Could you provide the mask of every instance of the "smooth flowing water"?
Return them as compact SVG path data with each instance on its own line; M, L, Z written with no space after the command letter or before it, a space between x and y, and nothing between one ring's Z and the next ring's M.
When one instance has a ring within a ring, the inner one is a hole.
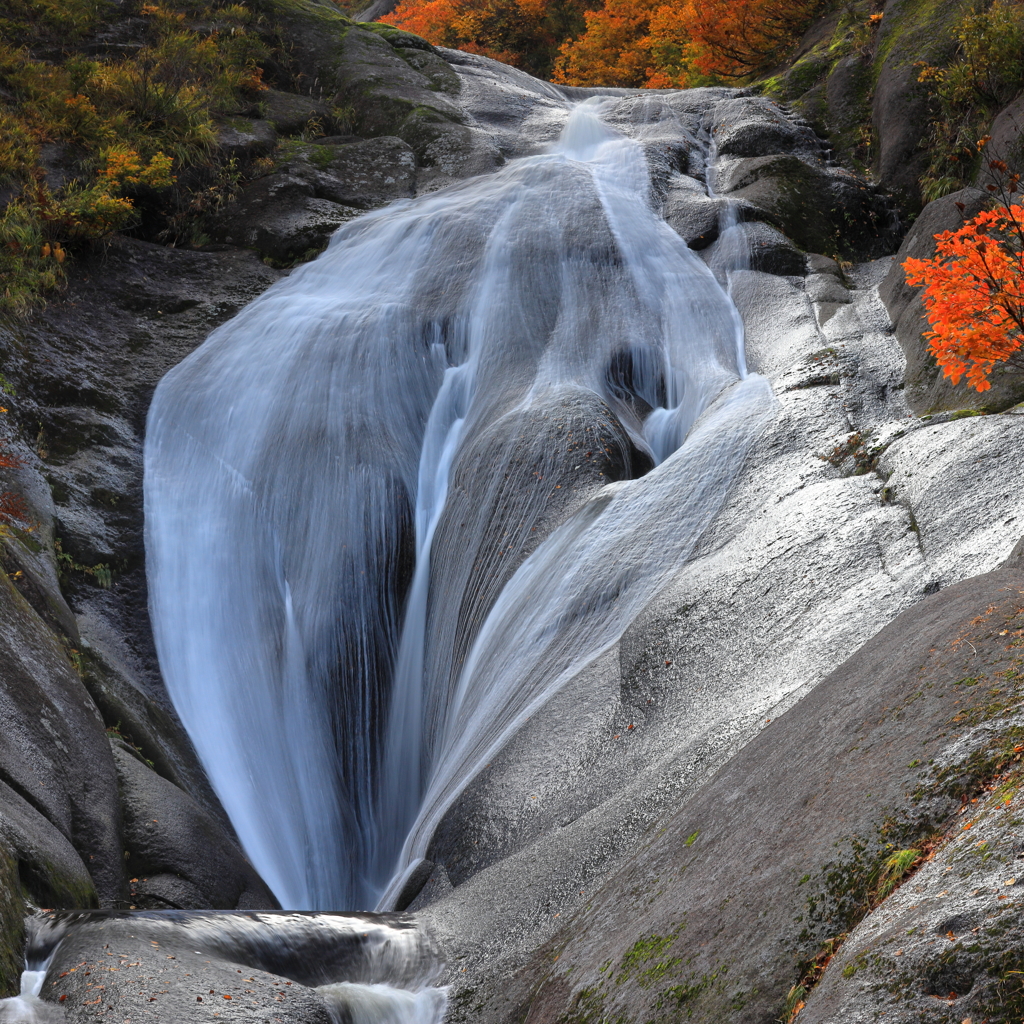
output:
M22 976L20 996L0 1000L0 1021L4 1024L47 1024L66 1020L62 1006L39 997L49 967L67 937L81 949L92 943L100 957L113 945L115 949L159 950L159 956L203 966L212 963L235 970L239 964L270 977L291 979L319 994L334 1024L436 1024L443 1019L448 991L437 985L443 965L431 940L408 918L335 913L176 911L109 912L44 912L27 919L26 968ZM186 981L188 1005L195 989ZM131 958L122 952L119 967ZM178 981L194 977L190 971Z
M296 270L223 326L161 382L151 408L146 445L147 553L152 615L160 663L170 694L248 854L284 907L317 909L387 907L465 785L537 707L612 643L685 560L724 500L746 453L774 411L770 388L744 366L742 324L728 293L728 269L713 273L659 217L641 130L612 128L619 99L598 97L572 106L559 141L492 174L364 216L340 229L320 258ZM330 997L371 1010L383 997L372 985L336 986ZM431 1019L428 995L402 1003L401 1020ZM680 125L680 142L700 148Z

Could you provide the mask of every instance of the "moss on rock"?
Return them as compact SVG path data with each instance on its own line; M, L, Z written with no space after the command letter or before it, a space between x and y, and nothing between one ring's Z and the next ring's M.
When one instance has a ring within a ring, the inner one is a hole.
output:
M0 842L0 998L15 995L19 990L19 979L23 966L24 927L25 907L18 875L17 861L13 853L4 843Z

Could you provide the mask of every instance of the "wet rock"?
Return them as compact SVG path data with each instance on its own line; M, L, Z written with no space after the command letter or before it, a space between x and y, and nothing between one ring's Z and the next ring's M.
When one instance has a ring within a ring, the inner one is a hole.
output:
M394 902L396 911L404 911L417 899L435 871L437 866L429 860L422 860L410 874Z
M87 867L71 843L42 813L5 783L0 782L0 839L14 858L19 880L15 892L25 892L36 905L55 908L82 908L98 906L96 887Z
M119 1019L149 1016L168 1021L278 1021L287 1024L329 1024L348 1019L351 1009L331 986L340 983L389 984L417 989L430 984L437 976L439 951L413 918L404 915L264 913L236 915L179 912L164 913L45 915L29 922L36 937L31 947L40 950L60 939L40 995L47 1005L60 1005L68 1021L91 1021L115 1012Z
M661 210L666 221L687 243L694 250L704 249L716 240L719 233L721 216L729 201L721 198L709 197L692 178L678 176L669 188ZM739 203L732 206L741 221L761 219L761 211L747 204Z
M0 720L18 725L0 730L0 780L37 810L84 859L100 899L111 903L127 896L123 860L110 852L120 850L120 810L116 797L116 780L102 721L59 641L15 589L5 574L0 577ZM25 809L12 807L10 813L25 823ZM39 849L55 844L48 836L39 840ZM85 889L80 898L90 899L90 890Z
M1013 1020L1021 991L1015 970L1024 957L1024 930L1019 922L1022 902L1020 820L1023 802L1019 792L1006 791L965 804L958 834L852 931L807 998L800 1017L816 1024L835 1021L860 1022L892 1015L893 1003L897 1003L901 1020L927 1019L958 1024L965 1020ZM998 739L998 727L988 726L993 740Z
M273 89L269 89L260 96L264 107L264 120L280 135L294 135L306 130L311 121L319 121L322 126L331 119L331 110L328 104L311 96L305 96Z
M724 281L724 273L734 257L737 240L747 246L749 254L749 269L782 276L803 276L806 271L806 258L781 231L771 225L758 221L742 222L734 229L738 237L720 238L711 246L701 251L701 257Z
M121 1018L159 1015L158 1019L177 1022L284 1021L288 1024L333 1024L326 1005L313 989L252 965L235 966L240 961L183 941L189 936L149 938L142 919L137 927L115 920L75 928L61 943L41 992L43 1001L60 1005L68 1022L87 1022L115 1013Z
M432 903L442 899L454 890L446 870L443 865L432 865L432 871L422 888L407 908L410 912L414 913Z
M4 571L0 576L0 644L11 646L0 655L0 700L8 702L3 721L20 723L0 731L1 782L11 784L0 793L0 830L17 857L20 877L31 899L40 906L127 905L120 801L109 802L118 780L104 727L130 738L170 784L180 786L220 831L219 844L232 844L230 829L162 688L149 632L142 548L141 433L150 391L164 371L197 345L211 329L279 276L248 253L193 253L116 238L104 252L70 265L68 292L20 327L18 340L0 332L5 374L17 396L4 400L39 429L35 448L16 447L26 466L5 474L4 482L26 496L36 526L32 531L12 530L1 540ZM112 556L108 575L99 576L95 559ZM59 577L54 538L62 543Z
M20 890L20 880L18 876L18 864L14 850L0 838L0 999L14 995L19 991L19 980L24 963L23 950L25 906Z
M1024 94L1006 106L996 117L989 131L990 139L984 151L984 157L978 178L978 183L983 185L988 183L986 160L1000 159L1009 165L1011 170L1019 172L1024 169Z
M973 189L965 189L927 204L904 239L880 288L880 293L894 325L896 335L907 359L906 377L908 402L918 414L965 408L1003 409L1024 398L1024 374L1007 366L997 367L991 375L992 390L979 393L964 382L954 385L942 373L928 349L928 341L922 336L929 326L921 296L921 289L907 285L902 263L909 257L924 259L934 256L936 249L934 235L946 231L955 230L988 205L986 193ZM957 203L965 205L963 211L958 210Z
M404 137L403 128L408 120L414 120L426 113L440 122L460 123L464 118L460 107L444 93L437 89L429 77L407 62L382 34L360 28L352 28L345 36L337 83L339 101L354 106L357 134L371 137L384 135Z
M743 158L727 163L723 168L719 190L733 199L741 200L761 211L799 247L812 252L842 252L848 254L878 254L890 250L892 223L884 202L866 183L849 172L825 167L820 161L789 154Z
M235 118L220 126L217 132L217 147L226 158L246 162L268 155L273 152L277 141L277 132L267 120Z
M400 45L408 40L398 37L393 41L396 51L407 64L426 78L431 89L454 96L458 96L462 87L461 80L448 63L433 48ZM416 37L411 37L408 41L412 42Z
M400 139L386 136L367 140L354 139L343 144L327 144L326 140L301 147L294 152L285 166L285 172L310 183L315 197L358 209L372 209L401 198L410 198L415 194L416 162L412 148Z
M123 819L124 846L130 855L128 866L133 876L132 902L139 907L155 909L196 909L200 908L231 909L238 907L269 909L278 905L235 844L226 835L223 826L185 793L146 765L141 754L122 741L112 739L111 746L119 782ZM179 886L170 881L176 878L187 884Z
M952 55L956 44L949 30L964 12L960 5L926 3L919 0L887 0L880 26L875 59L875 83L871 103L872 121L877 147L874 165L878 179L885 188L897 194L910 210L920 209L919 180L929 161L926 140L932 112L927 91L917 82L919 62L942 64Z
M764 97L743 97L722 101L715 105L711 114L711 131L720 156L759 157L791 151L800 146L818 148L818 140L808 129L800 127L783 114L776 103Z
M431 558L439 568L432 577L427 626L427 671L454 683L470 644L508 579L536 546L609 482L641 476L654 465L649 452L641 448L612 409L592 391L568 386L536 394L525 408L509 395L510 411L463 446L452 468L447 503L436 528ZM454 878L463 878L469 867L454 871L456 859L477 866L508 851L495 846L466 849L461 834L462 826L451 821L436 832L432 848ZM474 476L497 473L506 480L504 488L486 490ZM453 595L463 595L459 617L449 614ZM520 501L501 500L506 490L523 496ZM522 368L509 365L508 376L511 381ZM625 364L608 372L629 376ZM479 538L469 546L466 537Z
M863 122L868 111L866 105L870 76L870 68L860 53L851 53L840 59L831 70L826 81L826 96L830 130L840 135L847 133Z
M338 226L358 215L359 210L315 197L313 183L295 175L280 173L259 179L247 188L227 209L219 219L213 233L215 237L229 244L253 248L266 257L281 264L309 258L324 248Z
M894 441L879 458L879 469L886 481L886 500L904 504L912 511L921 545L934 554L933 569L937 582L954 578L953 564L977 560L990 552L1008 558L1013 538L1024 526L1024 511L1016 500L1015 465L1024 458L1024 430L1017 416L970 416L926 426Z

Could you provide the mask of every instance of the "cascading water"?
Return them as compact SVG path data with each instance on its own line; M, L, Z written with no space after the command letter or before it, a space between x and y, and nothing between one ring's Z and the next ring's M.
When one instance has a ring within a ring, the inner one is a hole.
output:
M156 643L167 687L250 858L285 906L312 909L387 906L465 784L535 709L610 645L685 559L723 501L744 456L774 411L769 386L745 370L739 313L715 276L654 211L645 148L606 123L619 100L599 97L573 107L558 143L489 175L361 217L337 231L325 253L270 289L163 379L152 404L146 444L147 557ZM343 992L372 1005L376 994Z

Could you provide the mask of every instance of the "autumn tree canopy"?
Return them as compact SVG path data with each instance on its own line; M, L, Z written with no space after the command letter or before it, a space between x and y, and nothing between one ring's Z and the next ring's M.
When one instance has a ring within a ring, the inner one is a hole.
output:
M564 84L660 88L677 87L745 76L773 62L791 44L820 5L820 0L658 0L512 0L403 0L391 15L381 20L415 33L436 44L460 48L487 55Z
M565 39L580 34L584 29L584 8L594 0L403 0L392 14L380 20L418 35L435 44L482 54L512 65L544 78L548 78L559 55L559 49Z

